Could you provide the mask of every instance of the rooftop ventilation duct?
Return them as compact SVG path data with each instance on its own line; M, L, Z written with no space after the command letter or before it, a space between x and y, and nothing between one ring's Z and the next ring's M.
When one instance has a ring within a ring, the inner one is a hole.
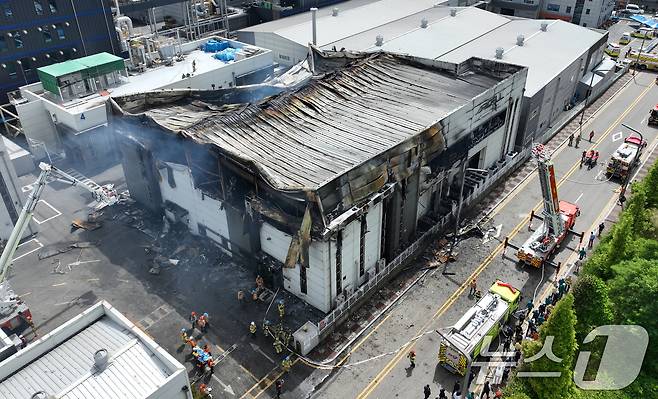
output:
M546 22L542 22L541 25L541 31L547 31L548 23Z
M453 9L450 10L450 16L455 17L457 13L457 10L453 8Z
M332 16L337 17L339 14L339 10L340 12L339 7L338 9L337 7L332 9Z
M314 7L310 9L310 10L312 14L312 41L313 45L317 45L317 14L318 8Z
M504 49L501 47L497 47L495 51L495 58L498 59L502 59L503 57Z
M517 38L516 42L517 46L523 46L524 44L524 39L525 39L524 35L518 35Z
M94 354L94 364L98 370L103 370L107 365L109 360L108 351L105 349L98 349Z
M381 35L377 35L376 38L376 43L375 41L376 46L382 46L384 41L384 37Z
M423 28L427 28L428 24L428 20L426 18L422 18L421 21L420 27Z

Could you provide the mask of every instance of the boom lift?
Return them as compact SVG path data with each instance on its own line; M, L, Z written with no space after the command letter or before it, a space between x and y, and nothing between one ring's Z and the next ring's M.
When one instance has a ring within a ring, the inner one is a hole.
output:
M24 232L31 220L44 188L48 183L48 178L52 175L57 177L59 181L67 182L72 185L78 185L90 191L97 203L95 209L99 210L106 206L115 204L120 199L112 185L107 185L96 188L76 178L53 166L45 163L39 163L41 171L24 205L16 223L0 257L0 328L12 331L18 328L21 324L32 317L28 306L13 292L6 278L8 270L12 263L14 253Z
M510 246L517 250L516 256L520 261L538 268L542 266L561 244L569 231L580 237L581 243L585 233L576 233L572 229L580 212L579 206L565 201L559 201L558 196L553 163L546 153L543 145L539 144L533 148L533 155L537 161L538 171L544 207L543 218L532 212L530 216L530 224L533 218L542 219L542 224L535 230L527 241L520 247L515 246L505 238L504 246Z

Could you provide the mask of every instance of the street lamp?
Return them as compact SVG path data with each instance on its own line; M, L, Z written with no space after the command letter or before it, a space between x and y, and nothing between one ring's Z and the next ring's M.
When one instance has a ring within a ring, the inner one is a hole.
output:
M640 67L639 66L639 64L641 53L644 47L644 45L646 38L646 34L644 34L642 40L641 45L638 51L636 62L636 68ZM636 70L634 69L633 69L632 76L636 76L635 75Z
M589 104L588 101L592 91L593 91L593 84L594 76L596 75L594 69L590 71L592 75L590 81L589 88L587 91L587 95L586 97L584 106L581 112L581 117L579 123L579 136L581 140L582 138L582 128L585 111ZM595 71L598 72L609 72L613 69L609 69L605 70L601 70Z
M474 171L479 172L488 173L488 170L473 168L466 168L466 159L462 163L462 171L461 176L462 178L459 196L459 199L456 217L455 226L452 243L449 250L446 262L444 265L444 270L442 274L446 275L455 273L447 273L446 268L447 262L449 262L452 254L453 249L456 244L459 227L460 217L463 201L463 193L465 182L466 172L470 171Z

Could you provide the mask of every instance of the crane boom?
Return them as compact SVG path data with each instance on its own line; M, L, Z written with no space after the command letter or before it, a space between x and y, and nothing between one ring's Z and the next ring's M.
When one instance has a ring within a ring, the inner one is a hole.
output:
M50 176L55 175L62 181L85 188L92 193L94 198L98 203L96 210L108 205L112 205L118 202L119 197L116 191L110 186L103 186L96 188L51 165L42 162L39 166L41 171L22 209L20 214L0 257L0 315L10 314L15 308L19 300L15 295L6 279L7 272L12 262L14 254L25 230L32 219L36 207Z

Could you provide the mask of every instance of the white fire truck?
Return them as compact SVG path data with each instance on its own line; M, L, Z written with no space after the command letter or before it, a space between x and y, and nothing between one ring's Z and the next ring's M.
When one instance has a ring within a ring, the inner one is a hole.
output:
M609 177L619 177L622 181L626 179L639 162L643 150L646 145L646 141L644 141L639 137L631 135L624 140L624 141L612 155L606 169L606 175Z

